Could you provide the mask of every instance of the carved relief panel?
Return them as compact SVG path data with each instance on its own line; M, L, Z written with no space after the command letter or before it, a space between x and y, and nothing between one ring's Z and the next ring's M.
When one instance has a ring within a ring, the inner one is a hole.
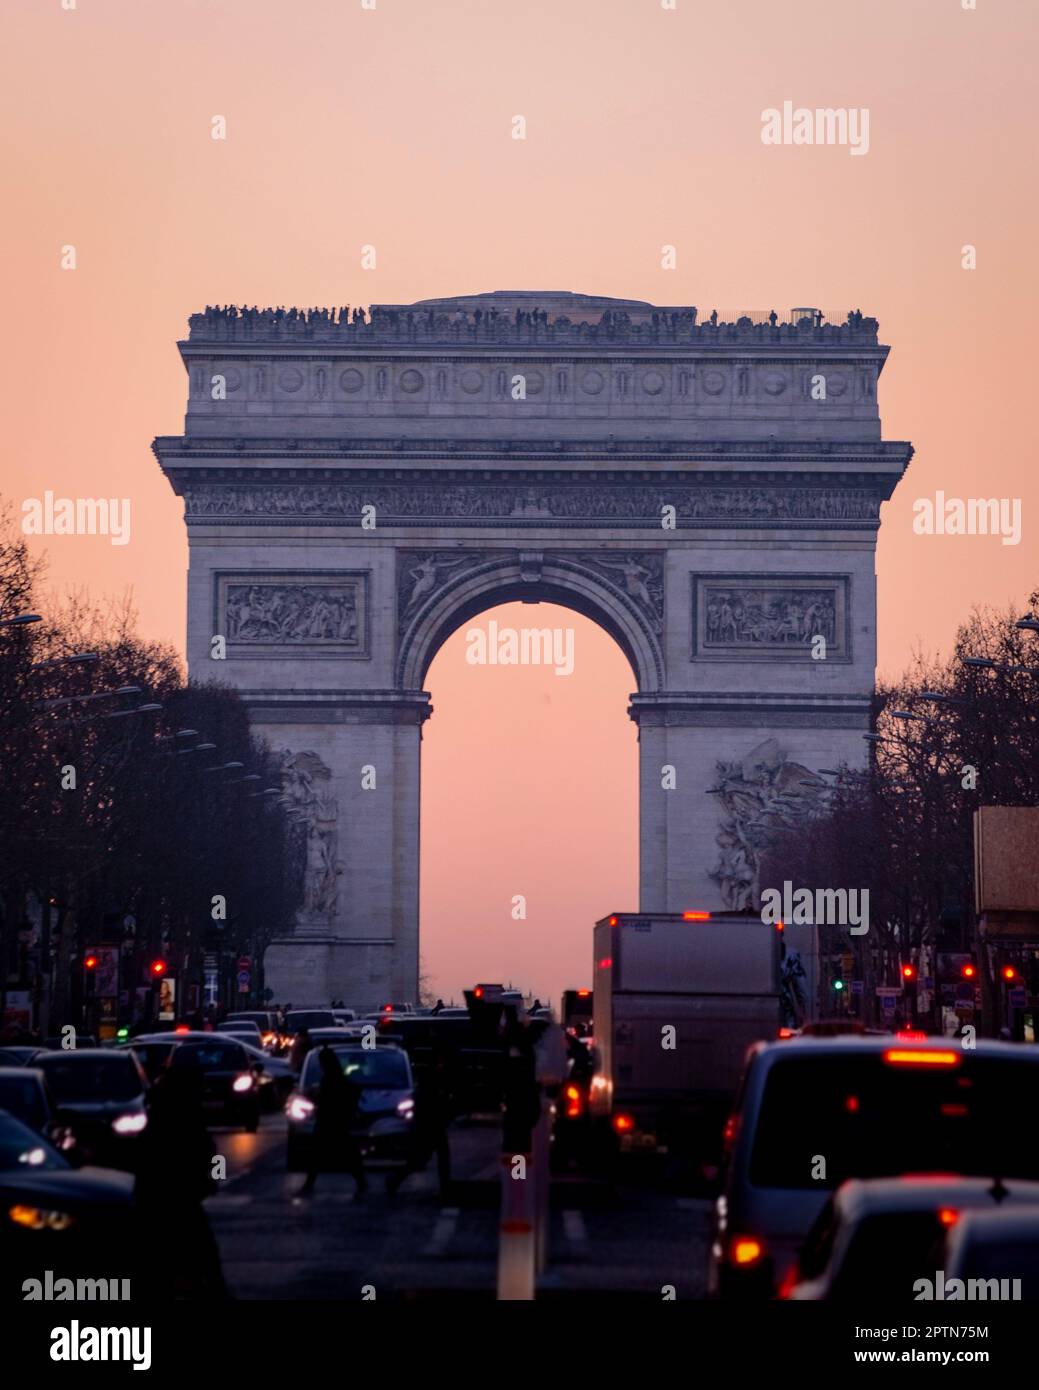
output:
M810 661L823 655L827 661L851 661L849 575L758 575L746 574L692 575L692 659Z
M213 633L225 636L229 658L294 656L305 653L308 657L364 658L369 656L368 571L308 571L288 573L215 573Z

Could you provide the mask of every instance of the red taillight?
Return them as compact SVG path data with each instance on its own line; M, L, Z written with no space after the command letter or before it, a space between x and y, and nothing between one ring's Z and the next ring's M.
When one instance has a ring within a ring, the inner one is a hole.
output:
M634 1130L634 1120L630 1115L619 1113L614 1115L612 1121L614 1130L619 1134L628 1133Z
M475 998L482 998L484 993L483 989L481 987L477 987L473 992Z
M608 924L612 927L618 926L618 918L615 916L610 916Z
M966 1117L969 1113L967 1105L957 1103L943 1103L940 1107L940 1112L942 1116L953 1118L959 1118Z
M589 997L591 994L591 990L587 989L582 989L577 991L578 997L583 998Z
M845 1110L849 1113L858 1113L861 1107L861 1103L859 1097L855 1095L849 1095L845 1098L844 1105Z
M958 1053L951 1051L932 1051L912 1049L888 1049L883 1054L883 1060L889 1064L898 1065L939 1066L957 1066L960 1058Z
M383 1006L383 1013L393 1013L393 1005L388 1003Z
M782 933L784 930L784 924L781 920L776 923L776 931Z
M927 1037L926 1033L921 1031L907 1030L896 1031L896 1038L903 1041L926 1041Z
M730 1115L726 1122L723 1131L723 1144L726 1151L730 1151L734 1142L738 1129L739 1120L737 1115Z
M711 920L711 913L703 911L690 911L683 913L683 920L688 921L706 921Z
M568 1085L565 1089L564 1093L567 1104L566 1109L566 1114L567 1118L576 1118L581 1115L582 1107L582 1097L580 1089L573 1085Z
M764 1246L760 1241L754 1238L745 1236L732 1237L730 1244L730 1259L735 1265L746 1266L758 1262L764 1254Z
M612 958L606 957L598 962L598 968L605 969L612 967Z
M186 1034L190 1032L189 1027L185 1024L175 1026L174 1033L177 1034Z
M943 1226L948 1227L955 1225L959 1218L959 1212L954 1209L947 1207L942 1207L937 1213L939 1221Z
M780 1040L789 1039L794 1036L794 1030L788 1027L781 1027L778 1031L778 1037Z

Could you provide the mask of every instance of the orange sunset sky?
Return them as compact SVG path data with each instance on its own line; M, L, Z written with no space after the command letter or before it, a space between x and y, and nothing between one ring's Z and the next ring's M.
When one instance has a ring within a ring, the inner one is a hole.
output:
M720 309L857 308L878 318L891 355L879 387L885 438L912 440L917 457L883 516L878 553L880 672L896 674L916 646L942 651L972 603L1023 606L1039 579L1033 526L1039 499L1035 452L1036 205L1034 80L1039 22L1033 0L861 0L674 0L455 0L244 0L2 0L0 130L4 151L4 450L0 490L17 508L27 496L130 497L134 530L123 548L102 537L46 537L51 586L86 585L97 600L133 588L142 632L184 648L186 545L180 507L149 451L153 436L180 432L187 384L174 342L205 303L353 305L510 288L571 290ZM555 614L576 632L576 672L467 666L463 630L445 644L427 677L436 708L423 745L423 959L444 994L476 978L509 978L546 995L590 980L592 920L636 904L636 730L624 715L632 674L611 639L575 614ZM935 494L1021 498L1022 541L913 535L912 502ZM870 149L763 146L761 112L788 99L801 106L870 108ZM528 922L510 921L512 894L528 896ZM677 270L660 269L662 244L677 247ZM378 270L361 270L363 244L377 247ZM209 138L214 114L227 118L227 141ZM527 140L509 138L514 115L526 116ZM977 247L977 270L961 268L963 245ZM60 269L65 244L76 246L77 269Z

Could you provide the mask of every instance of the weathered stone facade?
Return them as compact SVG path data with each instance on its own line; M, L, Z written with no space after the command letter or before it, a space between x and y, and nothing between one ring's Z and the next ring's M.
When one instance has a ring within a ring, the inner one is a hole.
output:
M185 434L155 440L155 453L184 504L190 542L188 654L192 675L233 681L249 704L255 724L282 753L308 828L307 896L294 939L270 948L266 974L277 995L303 1004L341 995L357 1005L415 998L418 954L419 742L430 701L421 686L445 636L483 610L513 599L556 601L592 617L618 640L634 671L630 713L640 726L640 908L652 911L746 902L768 825L818 789L815 769L862 761L875 665L874 551L880 511L910 460L910 445L881 441L876 385L889 349L878 344L876 321L854 313L836 325L807 310L714 323L694 310L582 296L503 292L360 311L211 311L193 316L181 352L190 380ZM227 638L226 662L210 660L213 635ZM362 789L363 767L376 768L376 790ZM662 789L663 767L676 768L677 786Z

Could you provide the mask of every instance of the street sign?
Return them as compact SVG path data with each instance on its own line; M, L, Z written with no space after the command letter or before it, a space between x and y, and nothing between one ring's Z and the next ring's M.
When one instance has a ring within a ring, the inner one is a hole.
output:
M240 988L247 988L250 982L250 972L246 969L242 969L238 972L237 981Z
M935 986L934 978L930 976L925 976L921 982L921 986L924 990L933 991Z
M242 955L238 959L237 963L239 971L247 971L251 964L251 957Z
M850 982L850 989L852 994L863 994L863 981L860 979L852 979Z
M882 1008L884 1012L894 1012L896 1005L896 998L892 995L885 995L881 997Z
M875 991L877 996L882 999L892 999L896 998L902 994L902 989L899 987L881 987L877 986Z
M1008 1001L1011 1007L1023 1008L1027 1006L1028 999L1026 989L1022 988L1016 988L1010 990L1008 994Z

